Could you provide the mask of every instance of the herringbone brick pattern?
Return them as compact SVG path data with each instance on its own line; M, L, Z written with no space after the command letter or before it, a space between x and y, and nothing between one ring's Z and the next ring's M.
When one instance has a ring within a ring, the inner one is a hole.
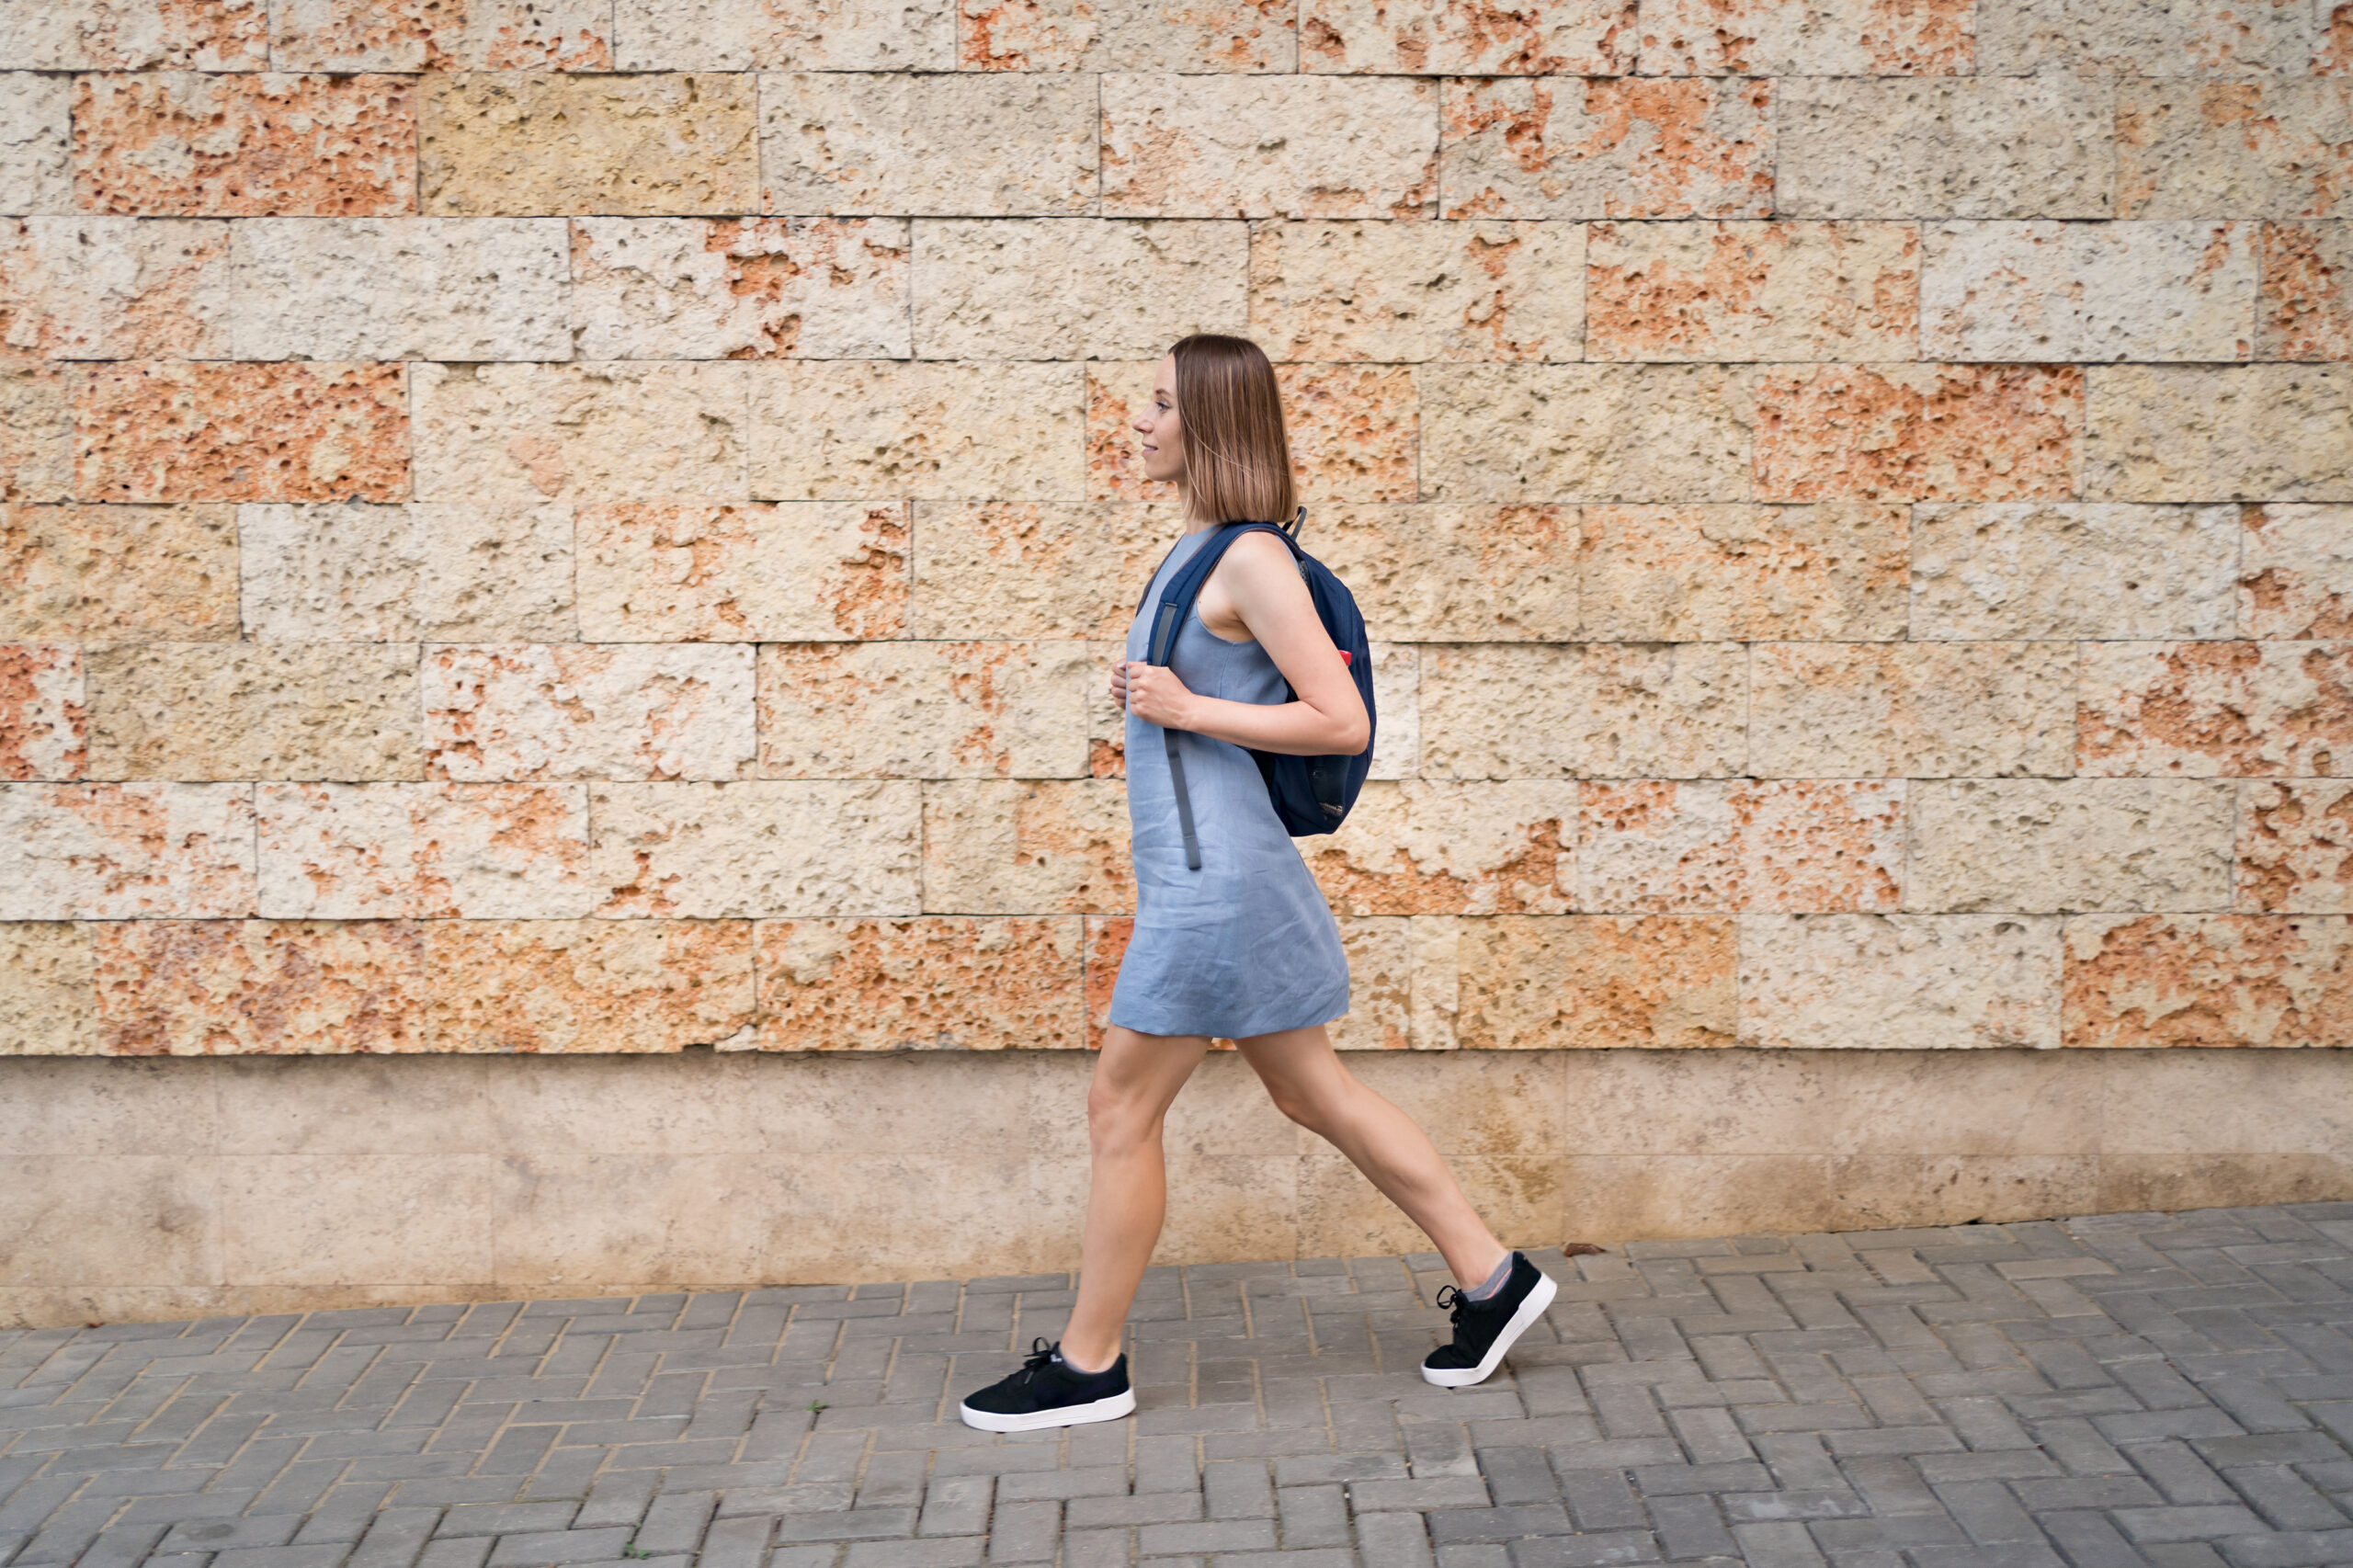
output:
M955 1423L956 1396L1003 1371L1032 1335L1054 1335L1071 1300L1065 1276L382 1310L0 1334L0 1553L7 1568L1120 1568L1135 1560L1226 1568L1555 1568L1659 1562L1808 1568L2282 1568L2353 1561L2353 1202L1921 1230L1638 1244L1597 1256L1538 1255L1564 1284L1559 1303L1490 1386L1450 1393L1421 1384L1413 1365L1434 1341L1434 1256L1163 1268L1149 1278L1133 1328L1142 1411L1133 1420L1027 1437L993 1438Z

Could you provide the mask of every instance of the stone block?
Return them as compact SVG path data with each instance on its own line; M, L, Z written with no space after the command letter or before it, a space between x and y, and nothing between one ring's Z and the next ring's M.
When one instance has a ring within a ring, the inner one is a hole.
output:
M949 0L920 0L911 5L872 0L825 7L778 6L770 0L617 0L614 9L618 68L626 71L692 70L697 71L793 70L946 72L955 67L956 6Z
M1346 1051L1388 1051L1412 1049L1413 997L1416 950L1409 934L1410 920L1394 917L1352 917L1336 921L1350 977L1348 1013L1326 1026L1335 1049Z
M2052 915L1756 913L1740 923L1740 1044L1752 1048L1929 1050L1978 1048L2049 1049L2061 1044L2061 920Z
M915 225L915 352L930 359L1136 359L1159 356L1174 340L1195 332L1245 333L1251 239L1245 224L1229 222L1135 222L1093 219L929 220Z
M2353 222L2266 224L2261 227L2259 294L2256 313L2255 357L2261 359L2346 360L2353 358Z
M2353 914L2353 783L2313 779L2250 781L2239 786L2236 806L2234 908L2242 914Z
M233 918L256 913L255 812L251 784L168 783L0 783L0 920L112 920L151 918Z
M312 71L453 72L544 71L601 72L614 69L611 6L597 0L468 0L464 6L443 6L427 0L405 0L355 6L343 0L281 0L275 12L271 47L272 61L281 68Z
M2257 638L2324 639L2353 637L2353 507L2279 505L2239 507L2243 540L2238 589L2238 631Z
M22 71L0 72L0 211L14 214L65 214L74 210L71 121L74 85L65 76Z
M1250 236L1249 332L1276 359L1303 361L1576 360L1585 332L1586 233L1582 225L1560 222L1262 222Z
M2223 777L2353 775L2353 645L2338 642L2200 641L2178 642L2098 642L2083 645L2077 767L2086 775Z
M424 1017L432 983L421 926L409 921L278 922L254 920L135 920L98 924L94 932L95 1020L103 1053L119 1056L176 1056L412 1052L428 1049Z
M1781 639L1883 639L1902 637L1906 625L1910 551L1906 513L1901 507L1843 502L1807 506L1589 506L1584 509L1579 554L1580 596L1587 608L1584 634L1597 640L1665 642Z
M1756 471L1759 499L1808 501L1849 495L1892 501L2063 499L2076 496L2085 462L2085 372L2067 365L1793 367L1764 373L1756 391Z
M1921 352L1946 360L2077 361L2225 361L2251 358L2256 338L2257 224L2210 222L2085 224L2045 222L1941 222L1925 229L1927 257L1921 282Z
M2049 76L1960 78L1792 77L1784 82L1776 113L1775 190L1779 212L1796 218L2099 219L2116 216L2116 87L2105 79Z
M1108 673L1112 665L1125 656L1125 643L1106 640L1091 640L1085 644L1092 670L1086 688L1087 776L1098 778L1125 778L1125 733L1124 712L1108 689ZM1389 698L1382 687L1382 653L1376 646L1376 703L1386 715ZM1383 765L1376 758L1375 770Z
M260 642L574 642L573 511L567 505L410 503L392 506L358 503L324 506L253 504L237 509L245 634Z
M1418 403L1416 379L1411 367L1342 365L1285 365L1277 371L1300 497L1305 502L1407 502L1418 498Z
M422 210L435 216L650 215L670 213L742 213L758 210L759 165L755 77L738 74L571 74L503 72L426 77L419 122Z
M49 0L43 5L15 7L0 22L0 56L21 69L54 72L186 70L215 72L266 71L270 62L267 0L233 0L193 6L159 0Z
M233 641L239 635L238 529L234 508L222 505L117 506L0 505L0 638L12 642Z
M1443 108L1443 214L1447 218L1584 219L1763 218L1774 210L1775 121L1771 85L1765 80L1605 76L1589 78L1464 77L1447 81Z
M910 234L904 218L583 218L572 221L571 313L574 343L586 358L667 359L905 357L909 352Z
M435 646L426 652L421 668L426 777L471 783L566 780L727 779L750 776L756 750L754 655L748 645L677 643L500 643Z
M2233 786L2223 782L2185 779L2016 779L1915 781L1907 793L1912 833L1906 867L1905 907L1917 912L2052 913L2220 910L2229 906Z
M591 640L747 642L865 639L905 635L909 615L909 509L906 503L821 502L722 506L624 505L584 506L578 519L582 632Z
M82 499L127 502L404 500L411 484L408 394L403 365L132 361L79 367L74 384L74 492Z
M589 806L595 831L588 870L601 917L718 918L911 915L919 912L925 809L915 782L759 781L727 783L666 782L606 784L592 787Z
M1742 771L1745 753L1746 652L1736 643L1593 643L1575 644L1470 644L1425 648L1420 682L1424 776L1457 778L1684 778L1730 776Z
M1983 0L1973 17L1979 71L1985 75L2019 76L2043 72L2138 77L2227 77L2302 74L2313 66L2314 8L2287 0L2259 0L2255 6L2204 0L2156 8L2092 0Z
M651 1053L748 1039L756 1016L753 927L746 921L433 921L421 924L432 995L426 1020L430 1050L442 1052Z
M1401 77L1252 76L1113 73L1102 80L1102 210L1108 217L1425 218L1438 215L1438 88L1435 82Z
M1302 67L1308 72L1393 74L1619 76L1635 71L1636 6L1630 0L1541 0L1536 5L1509 8L1475 0L1417 0L1401 6L1366 0L1313 0L1302 13Z
M2319 76L2263 81L2216 81L2202 75L2122 81L2117 85L2117 217L2131 219L2320 219L2353 216L2353 78Z
M360 780L414 779L424 776L416 718L417 647L413 644L153 643L101 644L87 652L91 774L99 778L200 780L313 779Z
M82 651L77 647L39 643L0 643L0 780L70 780L84 778L88 761L85 689Z
M1568 506L1342 505L1313 508L1302 534L1304 546L1346 583L1376 635L1415 642L1555 642L1579 636L1579 511Z
M261 889L258 914L278 919L570 919L587 915L595 898L584 877L589 828L587 789L583 785L292 783L259 785L254 803Z
M2340 916L2151 915L2135 917L2082 915L2067 920L2063 1041L2070 1047L2321 1047L2341 1045L2353 1028L2353 922Z
M963 0L959 6L960 69L999 72L1132 71L1177 70L1190 73L1294 72L1299 64L1295 12L1272 0L1219 0L1204 5L1180 5L1160 0Z
M1082 778L1087 775L1087 698L1101 676L1082 642L875 642L771 643L759 650L760 775L771 778Z
M2232 631L2240 527L2237 508L2068 503L2009 503L1982 506L1923 506L1913 509L1913 638L1930 639L2214 637Z
M96 926L86 921L0 923L0 1056L97 1054L103 1046L95 1013L95 961L91 944Z
M1917 354L1921 263L1919 231L1910 223L1779 222L1598 223L1590 229L1586 358L1603 361L1905 360Z
M1086 1045L1081 917L982 918L925 916L912 919L824 919L761 922L757 927L758 1047L769 1051L850 1051L1080 1049Z
M74 494L74 444L68 396L68 369L59 366L0 363L0 501L59 501Z
M1420 497L1432 500L1518 502L1618 501L1644 503L1751 500L1754 387L1749 372L1716 366L1586 365L1427 366L1419 372L1424 403Z
M1301 850L1336 913L1342 915L1555 914L1573 908L1575 785L1550 780L1523 779L1495 783L1409 780L1368 783L1338 833L1300 841Z
M610 361L585 364L419 364L414 367L413 397L416 424L416 497L427 501L528 504L551 499L572 501L740 501L746 498L746 369L726 363Z
M232 354L230 326L234 297L228 222L215 220L36 217L0 222L0 355L60 359L165 358L222 358Z
M913 635L925 639L1124 638L1143 586L1184 528L1177 506L1107 502L1064 505L927 502L916 504Z
M74 204L81 213L139 216L387 216L415 212L418 174L415 85L409 77L385 74L332 75L252 72L226 74L167 72L78 76L73 118Z
M1134 903L1124 785L1117 779L957 780L922 785L923 911L927 914L1017 915L1130 914Z
M2346 437L2353 428L2353 367L2339 365L2256 365L2226 367L2097 366L2088 369L2090 415L2084 467L2084 494L2091 499L2154 502L2229 500L2326 502L2353 500L2353 451Z
M1901 0L1824 0L1801 5L1772 4L1763 0L1654 0L1643 7L1641 71L1647 75L1837 77L1964 76L1972 74L1973 5L1956 0L1915 6Z
M794 214L888 213L904 216L1082 216L1097 211L1098 154L1097 78L1074 74L867 74L785 73L761 78L761 157L767 172L763 210Z
M2066 777L2075 770L2076 647L2058 642L1938 642L1884 643L1759 643L1751 650L1748 771L1761 778Z
M783 500L1077 499L1083 487L1083 372L1077 365L867 360L780 362L751 371L750 483L756 495Z
M462 361L569 359L574 353L566 310L568 232L561 219L256 219L231 225L237 291L233 332L235 358L253 359L440 359Z
M1893 910L1902 907L1905 784L1901 780L1737 780L1588 782L1581 788L1576 854L1578 910L1617 913L1737 913L1753 910L1806 913Z
M1459 922L1459 1040L1467 1049L1721 1048L1735 1043L1737 996L1737 925L1731 917L1507 915Z

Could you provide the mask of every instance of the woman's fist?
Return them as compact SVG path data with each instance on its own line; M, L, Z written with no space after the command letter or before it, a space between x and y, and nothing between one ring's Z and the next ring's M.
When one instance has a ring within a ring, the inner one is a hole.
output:
M1186 729L1185 714L1193 696L1171 669L1140 661L1129 661L1114 665L1111 680L1113 696L1127 711L1148 722L1166 728Z

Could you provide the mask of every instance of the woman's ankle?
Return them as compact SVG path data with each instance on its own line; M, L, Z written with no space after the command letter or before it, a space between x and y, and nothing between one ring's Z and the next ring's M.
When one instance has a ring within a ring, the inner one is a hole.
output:
M1099 1374L1109 1369L1119 1358L1119 1351L1115 1346L1106 1352L1096 1346L1074 1348L1067 1340L1060 1344L1059 1350L1064 1363L1075 1370L1091 1375Z

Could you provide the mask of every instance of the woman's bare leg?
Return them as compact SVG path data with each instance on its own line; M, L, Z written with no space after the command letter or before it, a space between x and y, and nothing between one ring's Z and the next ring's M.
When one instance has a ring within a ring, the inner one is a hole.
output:
M1166 1206L1163 1132L1165 1112L1209 1048L1206 1036L1153 1036L1112 1025L1098 1057L1087 1103L1091 1153L1090 1187L1083 1234L1081 1276L1076 1301L1061 1342L1065 1359L1086 1370L1103 1370L1119 1356L1124 1322L1162 1228Z
M1428 1137L1410 1117L1354 1077L1337 1057L1322 1025L1239 1040L1235 1042L1284 1114L1332 1142L1382 1192L1426 1233L1465 1290L1482 1283L1508 1254L1476 1212Z

